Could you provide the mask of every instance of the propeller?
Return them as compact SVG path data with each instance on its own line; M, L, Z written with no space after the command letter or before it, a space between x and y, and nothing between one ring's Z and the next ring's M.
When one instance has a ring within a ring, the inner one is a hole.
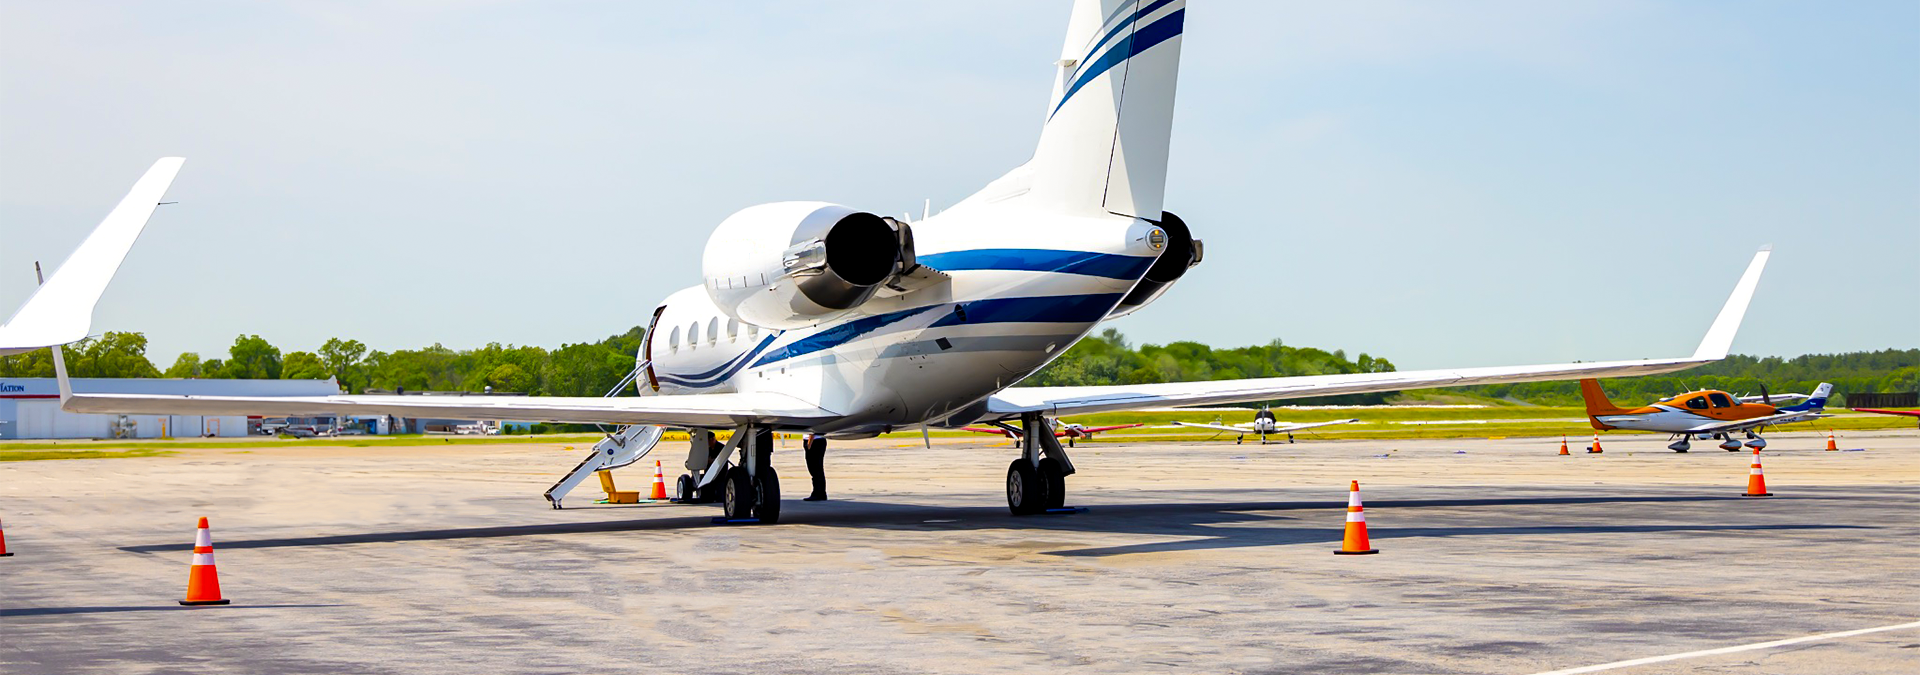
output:
M1772 405L1770 395L1765 384L1761 382L1760 386L1762 394L1763 403L1770 406Z

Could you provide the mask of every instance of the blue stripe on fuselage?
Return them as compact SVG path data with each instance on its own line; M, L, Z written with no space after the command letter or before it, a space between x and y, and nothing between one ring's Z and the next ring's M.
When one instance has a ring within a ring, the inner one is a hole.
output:
M930 328L973 324L1046 322L1069 323L1091 323L1105 317L1124 294L1102 294L989 299L937 305L860 318L832 327L769 352L752 365L758 367L836 347L912 317L941 312L947 313L931 323Z
M1104 294L988 299L959 303L964 309L964 320L961 312L950 313L933 323L932 327L990 323L1029 323L1033 322L1090 323L1105 317L1121 299L1123 294Z
M744 367L749 360L763 351L777 338L778 333L768 335L747 352L719 366L704 372L691 374L656 373L657 380L683 386L696 387L711 386L727 379Z
M1156 259L1151 257L1117 255L1091 252L1039 249L979 249L929 254L917 257L919 262L940 271L983 270L1039 271L1094 276L1117 279L1138 280Z

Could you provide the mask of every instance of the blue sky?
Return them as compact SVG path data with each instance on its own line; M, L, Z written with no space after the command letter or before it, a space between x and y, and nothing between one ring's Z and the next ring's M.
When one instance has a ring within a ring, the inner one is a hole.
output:
M768 201L816 198L889 214L951 204L1031 155L1064 28L1067 2L555 3L443 1L406 3L7 3L0 12L0 302L12 308L31 292L31 261L62 259L156 156L186 155L186 168L96 315L96 330L144 330L161 368L182 350L219 355L238 333L258 333L286 350L311 349L336 334L386 349L499 342L543 345L597 339L643 321L659 298L698 281L699 252L711 227L735 209ZM1167 201L1208 242L1208 261L1151 308L1115 324L1137 342L1286 343L1371 352L1409 369L1689 354L1754 249L1771 242L1777 253L1734 350L1777 355L1920 346L1920 314L1913 299L1920 219L1920 2L1193 2L1189 10Z

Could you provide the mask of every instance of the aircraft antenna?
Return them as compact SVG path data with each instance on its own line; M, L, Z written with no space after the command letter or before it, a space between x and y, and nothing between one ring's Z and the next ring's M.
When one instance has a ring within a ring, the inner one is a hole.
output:
M930 198L927 198L923 204L923 210L922 221L930 217Z

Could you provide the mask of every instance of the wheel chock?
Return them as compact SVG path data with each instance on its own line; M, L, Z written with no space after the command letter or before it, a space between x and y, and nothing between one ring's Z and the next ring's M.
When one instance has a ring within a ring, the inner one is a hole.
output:
M732 519L722 516L720 517L713 517L710 521L714 524L736 525L741 524L757 524L762 521L758 518L736 518Z
M1040 512L1040 514L1047 515L1064 515L1089 512L1089 509L1085 507L1064 507L1047 509Z

